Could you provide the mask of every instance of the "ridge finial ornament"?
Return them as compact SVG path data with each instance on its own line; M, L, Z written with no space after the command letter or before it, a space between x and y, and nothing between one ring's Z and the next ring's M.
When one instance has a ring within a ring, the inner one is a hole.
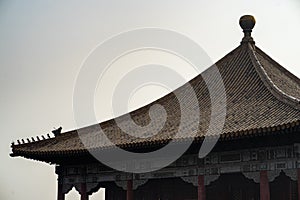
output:
M243 38L241 43L245 43L249 42L253 44L255 43L252 37L251 36L252 29L253 29L256 23L256 22L255 18L251 15L244 15L240 18L239 23L240 25L243 30L244 34L244 38Z

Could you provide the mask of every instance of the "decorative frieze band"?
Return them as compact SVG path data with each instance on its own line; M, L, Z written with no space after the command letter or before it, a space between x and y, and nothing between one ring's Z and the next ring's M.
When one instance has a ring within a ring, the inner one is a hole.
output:
M148 180L154 179L181 177L185 181L196 185L197 181L194 177L198 175L205 175L205 183L206 185L218 178L219 174L242 172L247 177L259 183L259 171L264 170L268 171L269 180L272 181L279 175L280 171L282 171L293 180L297 180L297 173L295 169L300 168L300 145L296 144L291 146L276 147L261 149L251 149L239 151L212 153L207 156L203 159L198 159L197 155L185 155L169 166L160 170L147 173L137 174L134 175L122 172L112 171L104 171L102 166L100 164L57 167L56 173L59 174L59 183L66 185L64 190L66 191L70 189L70 185L73 186L80 183L95 184L102 182L110 182L115 181L120 187L125 188L122 184L128 180L134 180L133 187L134 189L143 184Z
M297 182L297 169L283 169L285 170L278 170L268 171L268 178L269 182L274 182L275 178L279 176L281 172L282 171L289 177L293 180ZM63 193L66 194L74 187L81 194L81 190L80 183L82 183L82 179L81 178L79 182L65 182L63 185ZM242 172L243 175L247 178L252 180L256 183L260 183L260 171L255 171L251 172ZM198 186L198 175L194 175L190 176L180 176L181 179L186 182L191 184L196 187ZM204 184L207 186L218 179L220 175L219 174L215 174L213 175L204 175ZM138 189L138 187L143 185L147 183L148 179L141 179L139 180L133 180L133 188L134 190ZM96 182L92 183L86 183L87 191L89 193L98 187L99 182ZM127 183L126 179L121 181L115 181L116 185L120 187L125 190L127 190Z

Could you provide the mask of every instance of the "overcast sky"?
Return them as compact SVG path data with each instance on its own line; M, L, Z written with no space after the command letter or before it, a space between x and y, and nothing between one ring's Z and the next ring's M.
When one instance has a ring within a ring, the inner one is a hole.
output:
M175 31L187 36L199 44L207 53L214 62L226 55L231 50L239 45L243 35L238 23L239 18L244 14L251 14L255 16L257 23L252 34L258 46L278 62L300 78L300 61L299 57L300 49L300 0L259 0L253 1L239 0L215 1L179 1L175 0L165 1L130 1L57 1L56 5L53 1L5 1L1 0L0 5L0 127L1 135L0 156L1 160L0 171L0 199L6 200L37 199L52 200L56 198L56 176L54 172L54 166L20 158L13 158L9 157L11 142L17 139L50 133L53 127L63 126L64 131L76 128L73 118L72 101L72 94L76 78L82 63L92 49L108 38L121 32L144 27L156 27ZM140 90L129 102L132 109L159 97L166 92L165 88L154 86ZM111 117L109 101L95 105L99 122ZM155 55L155 52L148 52L141 55L137 54L127 57L115 64L115 72L121 66L125 68L147 54ZM105 97L105 91L109 91L110 84L109 79L113 80L114 72L107 75L105 84L106 88L94 96ZM73 191L66 199L78 199L78 194ZM184 75L189 79L194 76L193 71ZM97 193L92 199L100 199L101 194ZM182 63L182 68L177 70L186 71ZM176 58L171 58L177 63Z

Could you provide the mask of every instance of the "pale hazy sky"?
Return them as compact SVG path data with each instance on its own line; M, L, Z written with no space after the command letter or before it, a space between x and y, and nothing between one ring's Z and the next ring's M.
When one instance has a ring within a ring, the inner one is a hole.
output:
M64 130L69 130L77 127L73 122L72 101L72 94L75 80L84 59L92 49L111 36L132 29L147 27L155 27L177 31L196 41L206 51L213 61L217 61L234 48L238 46L243 35L238 23L239 17L245 14L251 14L255 16L257 23L253 31L253 36L258 46L278 62L300 78L300 61L299 57L300 49L300 0L262 0L248 1L244 0L210 1L197 0L193 1L157 1L125 0L115 1L56 1L56 5L53 1L2 1L0 3L0 123L1 138L0 153L1 158L0 173L0 200L38 199L51 200L56 199L56 178L53 166L25 159L9 157L10 149L10 143L14 140L49 133L54 127L63 126ZM161 96L163 89L154 87L140 92L138 100L132 99L134 107ZM99 120L109 118L109 104L105 105L95 105L99 113ZM66 199L78 199L75 192ZM127 67L129 59L135 59L138 54L127 58ZM100 199L99 195L90 199ZM122 62L115 66L121 66ZM100 96L106 94L96 94Z

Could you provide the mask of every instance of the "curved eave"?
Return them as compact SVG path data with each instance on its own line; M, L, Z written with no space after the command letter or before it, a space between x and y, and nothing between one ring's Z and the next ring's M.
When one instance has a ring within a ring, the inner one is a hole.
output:
M215 136L205 136L213 138L218 137L220 142L225 141L235 140L247 138L254 138L263 136L284 134L288 132L294 132L300 130L300 120L298 120L293 122L276 126L270 127L265 127L253 129L245 130L234 132L224 133L218 136L214 135ZM49 161L54 158L61 157L61 158L66 157L70 157L74 156L78 157L87 155L90 152L86 149L76 149L65 151L31 151L19 150L14 147L19 145L13 145L12 147L13 153L10 154L11 157L22 157L26 158L46 162L52 164L56 162ZM149 148L155 146L162 146L168 144L171 140L159 140L157 141L146 142L140 143L127 143L119 146L120 148L127 149L142 149ZM116 147L113 146L109 146L107 147L103 147L90 150L108 150ZM201 143L205 137L198 137L193 139L195 143ZM185 142L191 139L176 139L175 142L179 143Z

